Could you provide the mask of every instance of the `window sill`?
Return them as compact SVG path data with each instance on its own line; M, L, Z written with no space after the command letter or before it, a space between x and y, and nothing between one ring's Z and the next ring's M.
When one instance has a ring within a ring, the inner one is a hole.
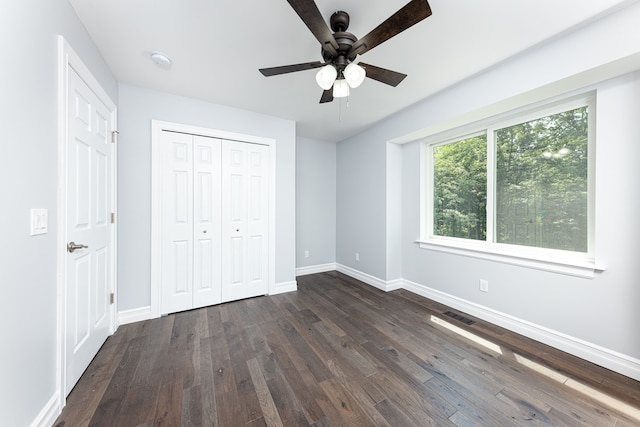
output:
M555 253L542 253L524 250L520 247L510 247L506 245L491 245L484 242L469 242L443 238L444 239L432 239L428 241L416 240L420 248L470 257L512 265L584 278L594 278L596 272L604 271L606 267L597 265L595 261L582 257L559 255Z

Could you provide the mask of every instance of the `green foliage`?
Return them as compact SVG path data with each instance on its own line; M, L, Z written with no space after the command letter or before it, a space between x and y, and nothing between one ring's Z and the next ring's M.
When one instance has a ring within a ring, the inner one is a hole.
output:
M496 156L495 211L496 215L495 238L498 243L502 243L583 252L587 252L588 212L588 113L587 106L500 129L495 132ZM486 206L487 200L487 136L482 135L435 147L433 151L434 169L434 235L486 240L487 224Z
M486 163L487 148L486 135L483 135L436 147L434 152L434 234L442 236L459 237L477 240L486 240L486 202L487 186Z
M587 251L588 210L587 189L588 109L584 107L498 130L496 134L496 242L583 252Z

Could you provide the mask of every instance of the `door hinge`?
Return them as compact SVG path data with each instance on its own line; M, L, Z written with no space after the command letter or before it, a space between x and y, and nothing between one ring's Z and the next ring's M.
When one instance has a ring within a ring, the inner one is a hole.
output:
M112 212L110 215L110 223L113 224L115 223L115 213Z
M115 300L115 296L113 292L111 292L110 295L110 304L114 304Z
M115 130L111 132L111 142L114 143L116 142L117 136L119 133L119 131Z

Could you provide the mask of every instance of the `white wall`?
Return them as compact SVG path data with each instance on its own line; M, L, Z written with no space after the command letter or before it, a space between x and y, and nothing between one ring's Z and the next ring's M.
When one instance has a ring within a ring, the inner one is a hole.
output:
M296 265L298 269L305 267L318 266L335 263L336 257L336 143L298 137L296 152ZM305 257L305 251L309 251L309 257Z
M295 282L295 123L291 121L142 88L120 84L118 167L118 311L141 309L150 305L151 230L151 120L157 120L274 139L276 144L276 285Z
M387 141L465 115L473 111L547 85L562 88L566 79L589 81L596 73L587 70L597 68L604 75L612 75L631 63L640 68L640 38L635 37L640 16L640 6L636 3L626 9L537 47L419 103L338 145L338 166L337 261L374 277L388 281L395 278L390 266L397 236L385 215L395 214L390 204L398 195L384 193L385 184L397 189L396 170L401 170L402 274L405 284L439 295L479 313L514 320L513 325L532 326L531 330L542 335L546 332L569 350L640 379L640 312L637 308L640 292L637 282L640 268L635 256L640 252L640 205L638 193L634 188L640 180L640 170L636 164L640 154L640 130L636 121L640 114L640 84L637 73L598 83L597 166L597 241L599 258L607 265L607 270L593 279L583 279L421 249L414 242L419 236L419 143L404 144L399 167L394 153L387 153L386 165L384 151ZM352 252L364 243L371 258L355 264ZM491 293L478 292L479 278L490 280ZM387 243L379 236L387 230ZM369 190L373 182L378 191Z
M62 34L92 72L113 100L117 102L117 83L70 6L66 0L31 1L0 0L0 43L3 59L0 71L0 113L3 135L3 152L0 158L0 237L0 283L4 292L0 302L0 322L3 326L2 347L0 354L0 410L3 425L24 426L31 424L45 408L55 403L57 358L56 344L57 298L56 292L57 232L57 134L58 130L57 109L57 35ZM31 208L45 208L49 210L48 234L29 237L29 216Z

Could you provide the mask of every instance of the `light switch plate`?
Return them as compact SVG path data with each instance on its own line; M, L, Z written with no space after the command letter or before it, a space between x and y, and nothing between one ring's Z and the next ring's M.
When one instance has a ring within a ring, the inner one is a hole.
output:
M31 225L30 236L45 234L48 232L48 209L31 209L31 219L30 223Z

